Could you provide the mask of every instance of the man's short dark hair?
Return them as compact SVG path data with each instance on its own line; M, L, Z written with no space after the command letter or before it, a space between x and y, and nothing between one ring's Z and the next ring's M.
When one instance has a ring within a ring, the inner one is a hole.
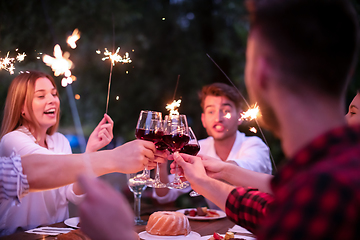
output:
M235 104L237 110L241 110L242 106L242 99L238 91L233 87L227 84L223 83L215 83L208 85L204 86L200 92L199 93L199 98L201 102L201 106L204 111L204 102L206 97L209 96L222 96L226 97Z
M283 74L282 76L289 76L289 79L284 78L284 84L294 90L299 86L303 86L313 89L318 92L324 94L339 96L345 92L347 84L349 80L351 71L355 66L358 47L358 25L354 9L347 0L248 0L247 5L250 16L251 31L255 31L259 33L260 38L269 46L273 56L270 57ZM303 82L293 82L292 79L301 79Z

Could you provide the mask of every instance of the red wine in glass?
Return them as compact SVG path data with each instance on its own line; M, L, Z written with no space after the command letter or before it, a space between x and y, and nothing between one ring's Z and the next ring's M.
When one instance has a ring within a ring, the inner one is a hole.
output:
M180 153L185 153L191 155L196 156L197 154L200 150L200 146L197 144L186 144L180 151Z
M159 130L155 132L155 130L154 130L136 129L136 130L135 134L136 138L144 140L151 141L155 143L159 142L161 141L164 134L164 132Z
M138 139L150 141L155 143L155 144L161 140L164 133L162 130L163 125L162 124L162 116L161 112L142 110L140 113L136 127L135 135ZM166 187L166 185L161 183L157 178L158 174L156 175L155 180L150 178L150 169L149 171L146 166L141 176L145 182L146 186L157 187ZM158 171L158 166L157 169Z
M156 149L161 150L159 151L163 151L167 149L168 149L168 145L161 140L162 141L160 141L156 143L155 144Z
M162 138L163 142L167 144L170 149L174 152L179 149L183 148L188 142L190 137L184 134L176 133L175 134L165 135Z

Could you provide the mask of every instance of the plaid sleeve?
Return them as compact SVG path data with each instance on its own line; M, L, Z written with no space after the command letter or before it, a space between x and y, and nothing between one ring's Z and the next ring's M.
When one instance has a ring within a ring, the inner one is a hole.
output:
M355 169L352 173L350 170L342 173L340 181L333 176L326 174L317 174L315 177L308 174L303 177L298 185L294 184L285 191L280 191L286 195L276 194L279 200L271 211L271 217L268 217L262 224L262 228L258 235L258 240L272 240L277 239L290 240L294 239L305 240L359 239L360 232L359 229L359 198L354 188L349 187L348 183L343 181L344 175L359 174Z
M264 217L267 213L269 204L273 203L273 196L269 194L261 192L253 188L249 188L237 187L230 193L227 199L226 206L226 212L227 216L230 220L254 233L255 233Z

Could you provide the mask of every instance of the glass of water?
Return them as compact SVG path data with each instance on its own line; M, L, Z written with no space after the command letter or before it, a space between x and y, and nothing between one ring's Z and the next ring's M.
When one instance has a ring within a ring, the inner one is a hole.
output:
M134 201L135 225L146 225L147 221L142 220L140 217L141 204L141 200L142 192L146 189L147 185L146 186L147 182L143 177L143 175L142 171L136 173L126 174L127 176L127 184L130 190L133 192L134 196Z

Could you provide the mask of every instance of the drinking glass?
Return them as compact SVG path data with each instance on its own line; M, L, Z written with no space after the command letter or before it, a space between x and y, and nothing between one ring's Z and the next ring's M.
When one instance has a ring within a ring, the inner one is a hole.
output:
M137 124L136 129L135 135L137 139L147 140L156 143L162 140L163 133L161 125L162 117L162 113L160 112L150 111L146 110L142 110L140 113ZM154 180L150 178L150 169L149 171L146 167L143 171L142 177L146 180L147 180L147 184L148 186L152 186L153 185L155 181Z
M167 144L170 152L179 152L189 141L187 120L185 115L166 115L164 123L164 130L165 130L163 138L163 142ZM177 165L176 163L175 174L174 181L167 184L168 188L172 188L181 189L185 188L189 186L189 184L185 182L182 182L177 172Z
M167 145L163 142L162 137L164 134L164 121L162 120L158 120L156 126L156 134L161 137L156 138L156 141L154 141L156 148L157 149L161 151L163 151L167 149ZM156 170L155 175L154 182L153 182L147 185L150 187L157 188L165 188L168 186L164 183L162 183L160 179L159 166L158 162L156 162Z
M188 127L189 136L190 140L189 141L180 151L180 153L185 153L191 155L196 156L197 154L200 150L200 146L194 133L191 127ZM193 190L188 194L192 197L201 196L197 192Z
M148 221L145 221L140 218L141 200L142 192L146 189L147 185L146 186L147 182L143 177L143 173L141 171L136 173L126 174L127 176L127 184L130 190L133 192L134 196L134 206L135 220L134 218L135 225L146 225Z

